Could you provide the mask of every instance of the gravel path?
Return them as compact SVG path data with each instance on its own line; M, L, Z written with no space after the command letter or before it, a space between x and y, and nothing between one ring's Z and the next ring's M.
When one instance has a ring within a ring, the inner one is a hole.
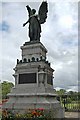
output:
M80 118L80 112L65 112L65 118Z

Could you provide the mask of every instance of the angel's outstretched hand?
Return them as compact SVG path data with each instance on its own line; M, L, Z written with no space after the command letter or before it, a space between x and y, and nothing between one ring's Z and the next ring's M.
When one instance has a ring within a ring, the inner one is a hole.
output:
M26 24L25 22L23 25L23 28Z
M23 27L29 22L28 20L27 22L23 24Z

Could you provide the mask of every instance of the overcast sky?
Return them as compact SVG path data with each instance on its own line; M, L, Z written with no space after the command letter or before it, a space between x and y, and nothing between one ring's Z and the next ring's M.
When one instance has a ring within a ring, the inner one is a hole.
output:
M47 55L47 59L51 62L51 67L55 70L53 84L54 82L54 88L63 88L69 90L77 90L78 86L78 3L76 2L48 2L48 16L45 24L42 25L41 41L47 49L48 51ZM24 22L26 22L28 18L28 13L25 6L29 4L31 8L35 8L37 11L38 12L39 7L41 3L42 2L3 2L1 3L0 4L0 8L2 7L2 12L0 9L0 17L1 19L1 12L2 14L2 20L0 19L0 35L2 32L2 46L0 42L0 44L2 47L3 48L0 47L2 50L0 56L2 63L0 61L0 68L2 68L2 70L0 70L0 77L2 73L2 77L0 78L2 81L6 80L14 83L14 77L11 75L14 73L13 69L16 65L16 58L21 59L21 54L20 45L21 47L24 43L25 42L29 41L28 32L28 24L23 28L22 26ZM1 40L1 35L0 38Z

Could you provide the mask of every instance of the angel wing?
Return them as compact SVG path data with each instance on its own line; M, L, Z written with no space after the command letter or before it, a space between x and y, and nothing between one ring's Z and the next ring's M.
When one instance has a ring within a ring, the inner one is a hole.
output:
M26 6L28 11L29 16L30 18L31 13L31 9L28 5Z
M42 23L46 22L47 15L48 9L48 5L46 1L43 1L39 9L38 16L39 16L39 20L40 24L44 24Z

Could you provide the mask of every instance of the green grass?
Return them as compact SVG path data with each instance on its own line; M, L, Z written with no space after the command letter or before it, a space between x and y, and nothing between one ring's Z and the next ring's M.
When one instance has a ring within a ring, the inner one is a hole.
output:
M65 106L67 109L78 110L80 110L80 102L73 102L71 103L66 103ZM62 104L61 104L63 108L64 106L63 102Z

